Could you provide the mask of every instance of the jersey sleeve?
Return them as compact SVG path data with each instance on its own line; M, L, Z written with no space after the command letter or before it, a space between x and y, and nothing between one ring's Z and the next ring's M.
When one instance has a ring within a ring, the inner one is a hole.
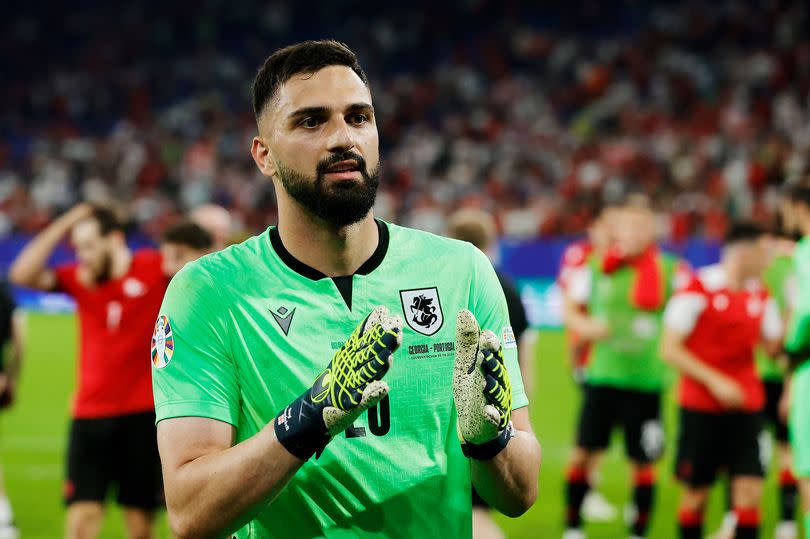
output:
M593 275L591 268L586 265L571 270L569 277L567 289L568 295L573 301L579 305L586 305L590 298L592 285Z
M469 308L476 318L482 330L488 329L494 332L501 340L506 367L508 371L512 387L512 401L513 409L517 409L528 405L528 399L526 395L518 362L516 338L510 324L507 306L504 293L495 271L487 257L476 248L470 247L473 252L472 276L472 288Z
M157 422L169 418L188 416L211 418L237 426L240 408L239 391L236 370L227 340L227 309L210 274L194 262L185 266L174 278L167 289L152 339L153 389Z
M676 270L676 274L681 273L676 278L675 293L668 302L663 315L663 323L666 328L673 330L684 336L691 334L698 320L707 306L707 298L703 292L703 288L698 278L687 269Z
M777 303L774 299L769 297L766 301L761 327L761 334L764 339L770 341L775 341L781 338L783 333L783 323Z
M586 252L582 245L575 243L566 248L561 259L558 275L558 282L561 288L567 289L569 284L571 273L579 267L583 265L586 259Z
M77 266L74 262L70 264L65 264L55 267L54 274L56 278L56 290L70 295L75 297L80 290L77 279Z

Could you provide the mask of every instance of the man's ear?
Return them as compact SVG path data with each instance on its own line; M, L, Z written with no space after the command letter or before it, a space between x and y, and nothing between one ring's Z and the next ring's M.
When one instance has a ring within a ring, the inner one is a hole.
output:
M252 139L251 154L255 163L262 174L269 177L273 177L276 171L276 167L268 146L262 138L257 136Z

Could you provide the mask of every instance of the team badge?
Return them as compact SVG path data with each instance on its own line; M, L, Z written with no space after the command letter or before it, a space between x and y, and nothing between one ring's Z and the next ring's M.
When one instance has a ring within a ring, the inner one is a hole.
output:
M170 361L172 357L174 349L174 341L171 326L168 318L164 315L160 315L157 320L155 326L151 344L151 357L154 367L160 369L165 367Z
M428 336L435 334L442 327L443 321L443 316L437 287L426 288L400 291L402 306L406 322L410 328L419 333Z

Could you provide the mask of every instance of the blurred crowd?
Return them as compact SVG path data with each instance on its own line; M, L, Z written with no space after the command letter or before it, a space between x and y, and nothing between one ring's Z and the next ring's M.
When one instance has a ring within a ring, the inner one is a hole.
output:
M569 2L557 8L481 0L434 3L244 1L88 2L58 5L34 2L5 14L1 23L0 57L5 68L0 117L0 235L36 231L78 200L124 199L137 226L155 238L184 211L210 201L227 207L235 218L237 236L254 232L276 221L273 186L257 172L248 152L255 128L248 95L256 69L273 49L305 38L335 37L354 47L371 78L382 148L383 181L376 209L378 216L411 226L442 233L448 212L469 205L491 210L504 237L519 239L583 232L601 200L615 200L630 192L644 192L659 206L661 232L674 241L694 235L720 239L731 218L769 219L776 213L779 189L810 171L810 9L804 2Z

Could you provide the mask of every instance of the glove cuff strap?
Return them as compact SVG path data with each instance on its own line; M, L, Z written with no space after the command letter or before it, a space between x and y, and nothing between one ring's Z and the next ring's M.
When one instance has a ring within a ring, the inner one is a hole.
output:
M296 457L305 461L310 459L313 455L320 456L331 437L327 434L320 410L311 403L309 390L282 410L274 420L274 428L276 437L285 449Z
M462 442L461 446L462 452L465 457L477 460L490 460L496 456L506 447L510 440L514 435L514 430L511 420L506 428L502 430L498 437L482 444L474 444L466 442Z

